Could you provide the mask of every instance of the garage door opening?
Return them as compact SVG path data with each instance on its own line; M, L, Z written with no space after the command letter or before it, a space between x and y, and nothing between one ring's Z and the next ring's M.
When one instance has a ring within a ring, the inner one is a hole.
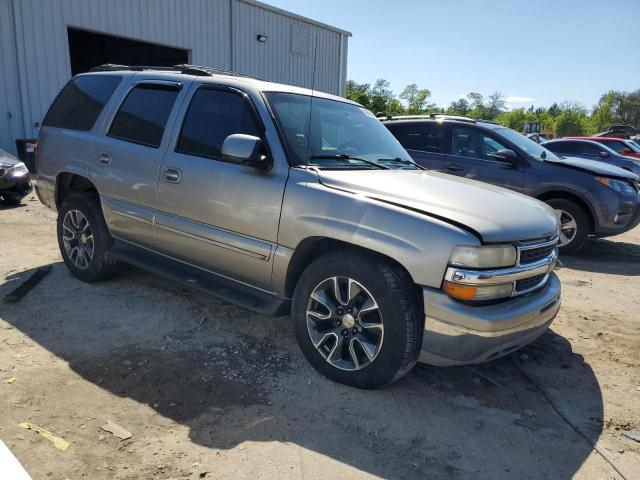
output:
M71 65L71 73L74 75L85 72L96 66L107 63L127 65L170 66L189 63L188 50L163 46L150 43L109 35L91 32L73 28L68 28L68 37Z

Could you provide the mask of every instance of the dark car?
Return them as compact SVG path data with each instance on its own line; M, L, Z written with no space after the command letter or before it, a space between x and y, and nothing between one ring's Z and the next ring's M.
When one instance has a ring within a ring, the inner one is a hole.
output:
M630 136L636 135L640 133L640 130L639 130L634 127L630 125L611 125L606 129L609 131L623 131L627 132Z
M553 207L561 223L560 244L563 253L577 252L589 236L605 237L622 233L635 227L640 221L640 178L632 172L603 162L576 158L561 158L549 150L511 129L489 122L458 117L432 115L421 117L387 117L383 122L410 154L417 163L425 168L490 183L524 193L543 201Z
M604 162L608 164L617 166L624 169L640 175L640 161L629 157L622 156L608 146L598 141L583 139L565 139L550 140L544 143L544 147L562 157L573 157Z
M25 164L5 151L0 149L0 196L5 203L18 204L27 195L31 192L32 188L30 180L29 172Z

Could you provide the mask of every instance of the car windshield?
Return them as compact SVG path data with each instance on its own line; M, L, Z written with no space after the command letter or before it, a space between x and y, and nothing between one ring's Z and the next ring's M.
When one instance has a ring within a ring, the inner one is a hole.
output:
M559 160L558 156L543 146L531 140L525 136L509 128L504 127L495 129L495 132L502 136L530 155L536 158Z
M639 153L640 153L640 146L637 142L633 141L627 141L627 143L634 152Z
M383 168L418 168L395 138L370 111L360 106L340 101L289 93L271 92L265 94L285 142L288 155L295 165L312 165L324 168L360 168L364 169Z

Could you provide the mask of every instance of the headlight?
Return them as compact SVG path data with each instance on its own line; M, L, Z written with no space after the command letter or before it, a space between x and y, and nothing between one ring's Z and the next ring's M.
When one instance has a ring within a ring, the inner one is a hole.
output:
M24 163L20 162L7 169L6 174L11 177L21 177L29 173L28 169Z
M615 191L619 193L630 195L636 194L636 191L633 186L629 183L624 181L603 177L594 177L596 181L611 188Z
M516 249L511 245L498 245L494 246L459 246L455 247L450 257L449 263L453 266L479 268L492 268L513 266L516 261Z

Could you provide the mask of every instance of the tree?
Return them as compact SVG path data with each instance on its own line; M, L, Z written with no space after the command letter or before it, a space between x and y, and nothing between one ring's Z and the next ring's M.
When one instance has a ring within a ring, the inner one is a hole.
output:
M555 118L556 117L561 113L561 110L557 103L554 102L548 110L548 112L551 116Z
M370 103L368 107L370 110L376 114L380 112L387 114L389 114L388 108L389 104L395 97L390 87L390 81L383 79L377 79L370 91Z
M370 84L366 83L360 84L352 80L349 80L346 85L346 98L359 103L368 108L370 103Z
M431 95L430 90L425 88L421 89L414 83L406 86L399 96L401 100L405 100L407 104L406 113L411 114L420 114L425 112L430 107L435 106L431 104L427 104L427 100Z
M563 110L556 118L555 127L555 133L557 137L572 136L580 136L585 135L587 128L587 118L586 114L578 109L572 108Z
M495 92L489 96L487 102L485 106L485 119L493 120L505 110L506 106L506 97L500 92Z
M457 100L452 102L451 103L447 110L447 114L454 115L467 116L471 109L469 102L465 98L461 98Z

